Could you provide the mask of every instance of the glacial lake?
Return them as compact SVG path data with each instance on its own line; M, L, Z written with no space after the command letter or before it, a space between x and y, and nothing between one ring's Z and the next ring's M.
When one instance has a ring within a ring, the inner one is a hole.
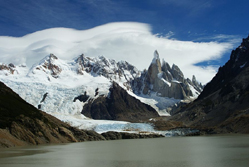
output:
M36 146L0 149L0 167L249 167L249 135L224 135L222 136L209 136L187 137L176 137L149 139L120 140L110 141L100 141L76 143L57 145L52 145Z

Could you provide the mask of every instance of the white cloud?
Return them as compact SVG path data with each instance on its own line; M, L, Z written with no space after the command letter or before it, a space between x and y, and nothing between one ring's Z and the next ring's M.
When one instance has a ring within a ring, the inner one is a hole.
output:
M203 83L207 82L215 75L217 67L211 66L201 67L194 64L205 61L216 60L222 57L222 55L233 47L233 43L225 42L203 42L181 41L164 37L160 37L152 34L150 25L141 23L129 22L119 22L117 23L111 23L87 30L77 30L65 28L53 28L40 31L19 38L9 37L0 37L0 61L4 63L26 64L30 66L49 54L52 53L63 59L72 59L83 53L87 56L94 57L101 55L117 60L126 60L141 70L148 67L153 57L154 50L158 50L161 59L165 59L171 66L173 63L179 66L183 72L185 76L190 78L194 75L196 75L197 79Z

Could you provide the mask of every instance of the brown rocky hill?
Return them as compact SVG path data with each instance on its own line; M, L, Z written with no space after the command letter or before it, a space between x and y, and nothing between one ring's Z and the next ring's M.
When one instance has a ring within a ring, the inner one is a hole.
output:
M198 128L211 128L220 133L234 132L235 133L249 133L249 65L249 37L244 39L240 46L235 50L233 50L231 54L230 59L224 66L219 68L218 72L214 78L206 85L203 91L200 95L197 100L177 110L171 120L179 121L183 122L185 126L188 126Z
M125 121L135 122L139 122L141 120L147 119L159 116L156 110L150 106L146 104L143 103L134 97L133 97L127 93L127 91L120 87L117 83L113 82L113 84L111 88L110 89L109 97L101 96L100 96L96 99L90 99L86 105L85 103L83 110L82 109L82 114L88 117L95 119L120 120Z
M8 147L26 145L33 145L49 143L58 143L75 142L95 140L105 140L105 138L93 131L85 131L72 127L50 115L47 114L37 109L23 100L15 93L9 88L0 81L0 147Z

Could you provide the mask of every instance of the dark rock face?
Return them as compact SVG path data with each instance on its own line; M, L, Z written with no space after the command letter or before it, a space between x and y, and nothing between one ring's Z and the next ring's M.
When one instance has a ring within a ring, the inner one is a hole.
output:
M110 115L113 114L108 111L109 107L109 104L106 97L102 96L100 96L96 99L90 99L87 104L85 104L83 109L82 112L83 115L89 117L89 118L98 119L115 120L116 117L114 115Z
M105 138L93 131L85 131L72 127L50 115L47 114L37 109L23 100L15 93L1 82L0 83L0 147L8 147L26 145L33 145L49 143L55 143L76 142L94 140L105 140Z
M45 93L43 96L43 97L40 103L44 102L48 94L49 93Z
M121 120L126 121L137 121L150 118L159 116L157 112L152 107L141 102L137 99L129 95L124 89L120 87L117 83L113 82L113 86L110 89L109 97L107 97L101 96L96 99L92 100L94 99L89 100L87 104L85 104L82 113L83 114L88 117L95 119Z
M74 98L73 102L76 102L74 101L78 100L82 102L86 102L89 98L89 97L86 93L85 91L84 94L85 95L80 95Z
M206 128L213 127L222 132L238 132L249 133L249 103L248 105L249 97L249 38L246 38L238 48L231 53L230 60L222 67L220 67L218 72L214 78L208 83L196 101L181 108L172 119L184 121L188 126L195 126L202 127Z
M210 83L208 83L199 98L200 99L207 96L220 89L223 88L223 93L224 91L224 85L226 88L228 92L229 90L229 83L243 71L249 66L248 61L249 49L249 43L248 38L244 39L243 40L243 41L239 47L235 50L233 50L231 54L230 59L224 66L219 68L218 72L215 77L214 77Z
M42 104L45 100L48 94L49 93L45 93L43 96L42 100L41 100L39 105L38 103L38 109L41 109L42 105Z
M174 64L172 66L171 73L174 79L175 78L177 81L184 82L184 76L182 72L178 66Z

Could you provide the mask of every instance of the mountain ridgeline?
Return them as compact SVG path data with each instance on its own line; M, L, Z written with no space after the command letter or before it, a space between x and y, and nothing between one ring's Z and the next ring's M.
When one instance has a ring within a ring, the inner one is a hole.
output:
M184 78L183 73L175 63L171 68L165 60L161 64L158 52L155 51L153 59L148 70L140 71L134 66L125 61L116 62L116 60L108 59L103 56L93 58L82 55L73 60L62 60L53 54L51 54L32 66L31 68L24 66L16 66L12 64L7 65L3 63L0 67L0 80L6 83L23 98L28 102L48 113L52 114L56 112L61 113L67 113L72 115L81 113L88 117L96 119L102 119L139 121L143 119L159 116L158 113L162 113L167 115L171 108L180 103L181 100L191 101L197 97L203 89L202 85L198 83L194 75L192 80ZM23 82L28 80L30 82Z
M213 129L217 132L228 133L228 132L249 133L249 103L248 105L249 97L249 37L245 38L239 47L232 51L229 61L222 67L219 68L218 72L215 76L205 87L203 91L200 95L197 100L183 107L174 113L174 116L170 119L179 121L184 122L186 126L190 126L198 128L209 128Z
M116 63L115 60L108 59L102 56L97 58L92 58L86 57L82 55L76 60L79 66L78 73L83 75L85 72L93 74L101 75L109 79L118 82L123 77L123 84L128 90L132 90L134 93L139 94L149 95L150 93L155 92L157 96L173 98L178 99L188 99L191 97L197 97L203 89L203 87L196 79L194 74L191 81L189 78L185 79L183 73L177 65L173 64L172 69L169 64L163 60L162 65L161 64L158 52L156 50L154 53L154 57L148 69L141 72L134 66L127 62L123 61Z

